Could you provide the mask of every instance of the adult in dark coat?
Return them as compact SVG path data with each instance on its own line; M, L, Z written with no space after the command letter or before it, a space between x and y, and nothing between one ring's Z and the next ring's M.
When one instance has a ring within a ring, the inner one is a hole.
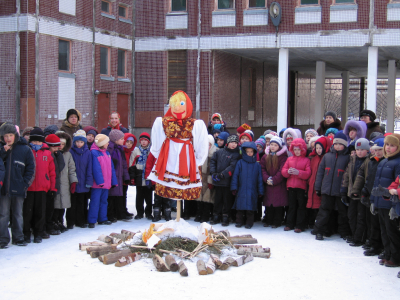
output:
M102 129L101 134L103 134L109 136L111 130L116 129L117 129L123 132L124 133L128 133L129 131L129 130L122 126L120 119L120 115L118 112L114 111L110 114L109 118L109 122L107 127Z
M374 112L369 110L362 110L360 114L360 121L362 121L366 123L367 127L366 134L366 138L369 140L372 133L374 132L383 133L380 127L380 126L379 122L375 122L376 116Z
M339 130L343 130L343 128L339 119L337 119L336 113L332 111L327 111L324 116L324 120L322 120L318 129L317 128L318 135L323 136L325 135L326 131L330 128L335 128Z
M76 109L68 109L66 116L66 120L65 118L63 124L60 128L60 131L63 131L70 135L69 136L73 137L74 133L80 129L82 129L82 127L80 124L82 117L81 113Z
M0 248L6 248L10 240L8 225L10 217L10 209L12 212L12 243L19 246L25 246L23 231L23 204L28 188L33 182L35 174L35 160L32 152L24 138L20 137L14 125L9 123L5 123L0 128L0 134L1 138L0 145L0 184L1 188L0 207Z
M270 225L274 228L281 226L284 215L284 207L288 205L288 194L286 184L286 178L282 174L282 169L288 157L287 154L287 149L278 138L272 138L269 144L275 143L279 146L279 150L272 155L270 151L270 146L266 147L265 153L260 162L262 171L263 181L265 184L265 191L263 200L263 204L266 208L267 221L266 225ZM268 184L268 179L272 180L272 184ZM274 166L274 159L276 159L276 166ZM270 165L266 160L271 160Z

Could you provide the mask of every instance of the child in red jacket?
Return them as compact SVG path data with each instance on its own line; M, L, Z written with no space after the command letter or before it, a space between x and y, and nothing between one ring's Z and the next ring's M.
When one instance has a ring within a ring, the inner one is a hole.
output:
M34 181L28 189L26 198L23 207L23 218L24 222L23 229L25 243L31 243L31 223L33 227L34 243L41 243L46 218L45 214L46 208L46 193L49 193L51 198L54 198L57 191L56 186L56 177L55 166L52 155L47 144L44 143L45 139L43 131L39 128L34 128L31 132L29 142L29 144L32 149L36 164Z
M305 230L306 224L306 207L307 199L305 195L307 188L307 181L311 174L310 161L306 156L307 150L307 146L302 138L295 138L290 146L290 152L294 155L287 159L282 169L282 175L288 179L287 181L289 209L287 219L287 223L284 229L286 232L295 228L295 232L299 233Z

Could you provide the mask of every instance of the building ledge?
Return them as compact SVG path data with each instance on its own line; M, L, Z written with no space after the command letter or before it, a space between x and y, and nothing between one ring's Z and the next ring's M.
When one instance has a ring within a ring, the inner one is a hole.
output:
M107 76L101 75L100 78L102 80L111 81L115 81L115 78L111 76Z
M75 80L76 76L74 73L60 72L58 73L58 77L70 78L74 78Z
M212 15L236 15L236 10L216 10L218 11L214 11L213 10Z
M330 8L331 12L333 10L337 10L341 11L346 10L358 10L358 5L356 4L349 4L347 5L331 5Z
M102 16L112 19L116 20L115 19L117 18L113 15L112 15L105 13L102 12L101 15Z
M321 12L322 10L321 6L300 6L302 7L297 7L295 8L295 12Z
M130 24L132 24L132 21L128 19L120 18L119 17L119 21Z
M125 82L130 83L131 82L130 78L118 78L118 82Z
M264 14L268 14L268 9L246 9L248 10L244 10L243 13L245 15L252 15L256 14L254 15Z

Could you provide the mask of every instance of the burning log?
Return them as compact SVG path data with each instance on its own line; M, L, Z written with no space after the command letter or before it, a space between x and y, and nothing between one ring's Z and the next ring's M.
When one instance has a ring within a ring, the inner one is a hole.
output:
M113 253L111 253L99 256L98 259L102 258L102 260L103 264L107 265L112 264L118 261L121 257L126 256L132 253L130 250L131 249L126 249Z
M160 256L156 254L153 258L153 263L157 270L157 271L162 272L166 272L170 271L170 270L164 261Z
M206 267L208 274L213 274L215 270L216 267L211 257L210 257L206 264Z
M188 270L183 261L180 261L178 265L179 267L179 272L181 276L186 276L184 277L188 276Z
M208 275L208 272L206 268L205 264L203 260L198 260L197 263L197 268L199 275Z
M174 258L172 255L167 255L165 258L165 262L168 268L173 272L175 272L179 270L179 267Z
M133 262L134 262L141 259L142 258L140 253L131 253L130 255L124 256L119 259L118 260L115 264L116 267L122 267L132 263Z

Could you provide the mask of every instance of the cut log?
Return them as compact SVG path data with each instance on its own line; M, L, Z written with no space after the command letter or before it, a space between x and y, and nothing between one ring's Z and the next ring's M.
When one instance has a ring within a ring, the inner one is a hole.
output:
M157 271L162 272L167 272L171 270L167 266L164 261L160 256L156 254L153 258L153 263L157 270Z
M214 263L211 257L210 257L206 264L206 267L208 274L213 274L215 270L215 268L216 268Z
M125 249L117 252L104 255L103 256L103 264L107 265L115 263L117 260L124 256L126 256L132 253L130 250L131 249ZM99 258L101 257L100 255Z
M219 258L219 257L214 254L211 254L210 257L213 261L217 268L219 268L222 264L222 263Z
M203 260L198 260L197 263L197 268L199 275L208 275L208 274L205 264Z
M257 239L250 237L231 237L229 238L228 238L232 244L256 244L258 243Z
M141 259L141 254L139 253L132 253L128 255L120 258L115 264L116 267L121 267L126 265L131 264L131 263Z
M127 234L133 237L136 233L131 231L122 229L121 232L121 234Z
M236 258L232 264L232 266L238 267L243 265L244 263L245 256L241 256L237 258Z
M222 230L215 233L216 234L222 234L227 238L231 237L230 236L230 232L227 230Z
M119 244L123 242L123 240L117 237L110 236L106 236L105 239L105 241L106 243Z
M79 243L79 250L83 251L87 249L85 248L96 246L108 245L106 243L98 241L93 241L95 242Z
M244 259L243 258L243 263L245 264L249 262L254 260L253 255L252 253L246 253Z
M91 258L97 258L102 255L106 255L106 254L118 252L120 250L100 250L96 251L91 251L90 254Z
M178 265L179 267L179 272L181 276L186 276L184 277L188 276L188 270L183 261L180 261Z
M246 248L262 248L262 245L235 245L234 247L237 249Z
M106 239L107 235L103 235L105 234L101 235L98 237L99 242L100 241L105 242L107 243L105 239Z
M234 238L253 238L252 235L248 234L244 234L246 235L241 235L231 236Z
M174 258L172 255L167 255L165 258L165 262L167 266L170 270L170 271L175 272L179 270L179 267Z
M250 252L239 250L238 249L237 254L242 255L250 254L254 257L266 258L270 258L271 254L270 252L265 253L255 252Z
M228 257L223 263L220 267L219 269L223 270L227 270L235 261L232 257Z
M106 246L94 246L86 248L87 255L88 254L89 254L93 251L100 251L109 250L109 251L117 249L117 245L110 244L112 245L106 244Z
M256 245L258 247L253 247L250 245L237 245L234 247L238 249L238 251L253 252L266 253L270 253L270 248L262 248L262 246Z

